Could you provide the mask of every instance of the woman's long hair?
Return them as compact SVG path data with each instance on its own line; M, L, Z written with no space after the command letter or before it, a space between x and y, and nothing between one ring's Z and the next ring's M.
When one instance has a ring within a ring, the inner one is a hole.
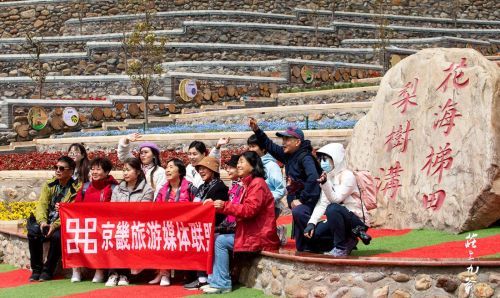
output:
M242 154L240 158L244 158L253 168L251 174L253 178L260 177L265 179L266 176L265 169L260 157L259 158L258 154L252 151L247 151Z
M156 190L156 186L153 179L154 175L154 173L159 169L157 168L161 167L160 153L157 151L150 148L150 149L153 154L153 161L154 166L150 174L150 179L152 188ZM160 186L161 188L161 185Z
M77 148L80 152L83 157L79 164L76 168L76 171L78 175L78 180L83 182L84 183L89 181L90 163L87 152L83 144L79 143L74 143L70 145L68 149L68 153L70 152L73 147Z
M126 160L122 163L125 165L126 164L130 166L131 168L135 170L139 173L136 184L134 188L135 190L139 184L146 178L141 166L141 162L140 159L133 157L132 157L125 159Z

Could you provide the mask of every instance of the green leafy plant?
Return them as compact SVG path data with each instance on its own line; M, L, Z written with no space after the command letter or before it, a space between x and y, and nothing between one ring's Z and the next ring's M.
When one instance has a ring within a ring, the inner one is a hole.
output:
M155 14L154 1L148 0L138 0L143 4L145 16L144 20L136 25L134 31L127 37L124 36L122 48L126 50L127 62L126 73L129 77L133 85L137 87L144 100L144 120L144 130L148 129L148 118L149 110L148 105L149 101L149 97L158 91L160 87L159 81L165 69L162 66L164 54L166 53L166 38L157 36L154 32L153 26L151 22Z

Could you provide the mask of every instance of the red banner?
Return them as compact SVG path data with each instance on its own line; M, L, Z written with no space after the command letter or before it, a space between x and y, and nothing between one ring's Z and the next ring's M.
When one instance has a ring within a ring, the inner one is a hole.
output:
M168 269L212 271L213 242L215 210L212 205L203 205L199 203L177 203L173 204L147 203L71 203L61 204L60 211L61 223L61 236L64 267L111 268L134 268Z

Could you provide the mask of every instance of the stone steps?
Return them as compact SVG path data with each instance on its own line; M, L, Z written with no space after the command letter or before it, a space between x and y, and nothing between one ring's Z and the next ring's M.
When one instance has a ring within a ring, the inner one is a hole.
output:
M239 116L249 116L259 114L272 114L300 112L307 113L305 112L323 111L346 110L366 110L371 108L373 102L350 102L348 103L320 104L303 105L287 106L285 111L283 106L271 107L249 108L234 110L225 110L202 112L191 114L173 114L168 117L169 118L177 120L182 119L192 119L196 118L205 119L209 117Z
M424 34L428 37L431 35L436 35L441 36L446 35L450 35L454 34L464 36L462 35L470 36L474 35L481 36L488 36L492 38L496 38L500 32L500 25L495 23L495 28L491 29L463 28L437 28L433 27L411 26L391 25L387 25L385 29L395 32L412 32L416 34L415 38L420 35L417 34ZM366 23L346 22L338 21L334 21L330 24L337 29L342 28L346 28L349 30L377 30L381 27L378 24L365 22Z
M350 102L348 103L322 104L301 105L289 106L284 111L282 107L275 106L271 107L247 108L230 109L226 106L216 105L198 109L183 109L182 114L171 114L166 117L150 117L149 122L151 127L158 126L174 125L184 123L206 123L215 121L218 122L225 121L226 118L231 118L240 117L244 122L249 117L259 117L259 115L273 116L274 115L312 115L313 118L321 112L341 113L367 111L371 108L373 102ZM144 122L143 119L127 119L122 122L104 122L102 125L102 130L122 130L136 128L142 128ZM332 93L322 92L319 94L328 96ZM84 132L93 131L101 131L98 129L86 130ZM310 93L305 96L312 96Z
M310 25L315 22L319 22L320 26L327 25L329 20L354 21L375 21L381 18L379 14L342 11L336 11L334 12L322 10L316 11L309 9L295 8L292 14L265 13L240 10L198 10L158 12L153 20L156 27L164 27L173 24L179 26L184 19L191 21L222 21L231 20L259 22L266 23L275 22L283 24L297 24ZM143 13L132 15L119 15L82 18L81 21L77 19L70 19L65 22L63 30L64 33L77 33L80 29L79 27L81 23L83 32L108 32L114 30L122 30L124 24L130 28L144 17ZM403 25L413 25L432 24L433 27L454 27L455 24L461 27L474 28L489 28L500 25L499 21L466 19L459 19L411 16L388 14L382 16L392 24Z

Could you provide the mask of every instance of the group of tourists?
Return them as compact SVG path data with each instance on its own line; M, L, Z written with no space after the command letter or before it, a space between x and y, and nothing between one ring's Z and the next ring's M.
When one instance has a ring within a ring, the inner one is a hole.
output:
M229 138L221 138L209 152L204 142L194 141L189 145L188 154L189 162L186 166L182 160L174 158L166 161L164 169L160 157L160 148L153 142L144 142L139 145L139 159L133 156L130 144L142 139L138 132L122 138L118 145L118 158L123 164L123 179L120 183L110 174L113 166L109 158L99 157L89 160L85 147L81 144L72 144L66 156L61 156L54 167L55 177L44 182L35 214L28 221L28 235L32 274L29 281L45 281L51 279L61 256L61 245L59 204L71 202L152 202L156 203L201 202L213 205L216 211L213 269L210 275L205 272L196 272L196 278L183 286L187 289L202 289L206 294L230 292L232 288L230 262L232 253L268 251L278 251L280 245L286 244L287 232L284 226L277 226L276 220L285 207L281 202L284 196L293 216L292 235L296 242L296 251L303 252L323 253L336 257L348 256L358 243L358 238L368 245L371 239L367 232L369 220L367 211L360 199L360 192L353 173L346 167L344 146L336 142L323 146L314 154L310 141L304 139L304 133L294 126L275 134L282 139L282 145L275 144L259 127L255 119L251 118L248 123L254 134L247 140L248 150L240 155L234 155L221 167L221 147L231 142ZM129 285L130 274L138 274L143 270L103 268L95 271L92 282L105 282L106 286ZM170 286L170 270L161 269L149 283ZM73 268L72 283L81 281L82 273L80 268ZM221 168L225 169L231 182L229 188L221 179ZM47 241L51 242L47 257L43 263L43 244ZM285 178L278 162L284 165Z

